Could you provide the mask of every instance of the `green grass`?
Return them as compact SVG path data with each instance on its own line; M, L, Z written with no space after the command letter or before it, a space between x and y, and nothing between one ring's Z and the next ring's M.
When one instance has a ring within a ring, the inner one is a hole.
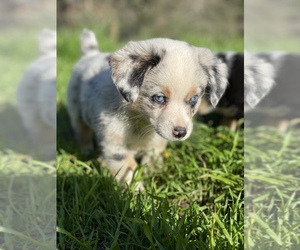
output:
M300 194L300 190L299 186L300 180L299 168L300 162L300 156L299 144L300 132L299 128L293 128L286 132L280 132L276 128L261 126L257 128L248 128L245 132L245 212L245 243L246 249L299 249L300 243L300 204L299 200Z
M57 169L57 215L58 249L243 249L244 237L243 196L243 134L241 130L235 133L225 127L211 128L195 122L195 128L191 138L182 143L170 143L164 153L164 164L160 169L149 166L140 166L137 172L137 180L142 180L146 188L141 192L135 192L132 184L127 188L115 180L96 158L88 159L82 158L72 135L66 110L65 101L66 88L72 69L79 57L79 38L80 30L70 32L66 30L60 30L58 37L58 84L57 89L58 111L58 146ZM198 40L190 35L191 43L201 46L201 42L207 46L211 44L214 50L221 50L233 41L217 41L213 43L211 39ZM97 33L100 47L104 51L110 51L120 48L124 43L115 44L105 40L105 34ZM146 174L140 174L145 167L150 171ZM237 41L235 47L240 47Z
M58 211L59 249L82 247L82 249L94 249L98 246L103 248L107 247L125 249L146 249L151 248L172 249L198 249L198 245L203 249L243 249L243 158L243 142L241 133L235 134L222 127L215 130L202 125L197 125L191 139L186 142L178 144L174 143L170 144L164 154L164 167L159 171L144 165L140 171L145 167L149 168L149 173L145 175L139 175L137 180L141 179L145 185L146 189L140 193L134 193L132 186L124 191L122 186L114 181L106 169L101 168L101 164L95 160L85 161L80 161L74 155L63 152L59 155L57 162L58 178Z

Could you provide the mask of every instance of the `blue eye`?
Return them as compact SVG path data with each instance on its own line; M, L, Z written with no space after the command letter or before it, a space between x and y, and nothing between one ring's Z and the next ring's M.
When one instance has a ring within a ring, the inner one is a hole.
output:
M197 96L199 95L197 95L193 96L189 101L189 104L192 106L196 105L197 102L199 97Z
M166 103L166 96L158 95L153 95L152 98L153 101L156 102L156 103L161 105Z

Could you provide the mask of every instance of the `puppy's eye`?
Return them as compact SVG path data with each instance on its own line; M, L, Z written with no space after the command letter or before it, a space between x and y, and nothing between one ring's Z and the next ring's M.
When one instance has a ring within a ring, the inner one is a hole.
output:
M191 106L195 106L198 100L199 96L197 95L193 96L189 101L189 103Z
M166 103L167 99L166 96L158 95L153 95L152 98L152 100L156 103L161 105Z

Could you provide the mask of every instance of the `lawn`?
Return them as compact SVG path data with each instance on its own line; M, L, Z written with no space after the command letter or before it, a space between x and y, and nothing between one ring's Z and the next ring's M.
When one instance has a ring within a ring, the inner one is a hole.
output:
M66 88L72 69L79 57L79 30L75 31L59 30L58 35L58 79L57 83L58 125L57 188L57 213L58 249L244 249L243 156L243 131L232 132L226 127L211 128L196 121L193 134L187 141L180 143L169 143L163 155L164 163L159 169L141 165L137 171L137 180L143 181L146 189L140 192L135 192L132 186L126 187L116 182L96 157L87 159L81 156L72 135L66 110ZM242 42L224 41L212 42L212 39L198 38L191 36L187 41L195 45L209 47L214 51L229 50L230 46L237 50L242 50ZM104 51L112 51L121 47L125 43L115 44L105 39L105 35L97 33L100 47ZM145 175L140 174L145 167L150 171Z

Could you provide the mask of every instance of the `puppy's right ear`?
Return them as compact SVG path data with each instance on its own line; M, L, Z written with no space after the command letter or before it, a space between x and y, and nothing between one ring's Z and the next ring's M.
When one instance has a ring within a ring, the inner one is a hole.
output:
M139 42L130 42L122 49L112 54L109 59L109 63L111 68L112 77L113 81L121 95L123 96L126 101L131 103L136 101L138 97L140 89L143 83L145 75L153 68L157 66L162 59L165 53L165 50L158 49L154 46L148 41L143 41Z
M213 54L209 49L203 48L198 48L198 55L200 64L205 71L208 77L208 81L207 88L209 95L210 101L213 107L215 108L217 104L223 95L227 87L228 83L228 70L226 64L224 63Z

